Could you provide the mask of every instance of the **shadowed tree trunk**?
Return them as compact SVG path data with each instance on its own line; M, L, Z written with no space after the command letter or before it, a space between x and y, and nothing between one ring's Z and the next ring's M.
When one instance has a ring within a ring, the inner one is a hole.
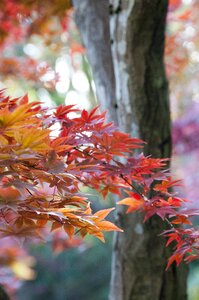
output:
M0 284L0 300L9 300L10 299L2 286Z
M88 58L92 68L99 101L103 109L107 109L109 113L109 119L114 121L118 124L120 129L146 141L145 154L151 154L156 157L169 157L171 152L170 117L168 95L168 87L163 63L165 26L167 9L167 0L110 0L109 4L107 0L74 0L76 11L76 21L81 33L83 42L87 50ZM115 234L112 269L110 300L186 300L186 268L182 266L178 268L172 266L169 271L165 272L166 261L169 254L165 247L165 240L157 235L165 228L159 218L154 218L144 224L140 214L134 214L126 215L123 208L119 208L116 217L117 225L124 229L124 233Z

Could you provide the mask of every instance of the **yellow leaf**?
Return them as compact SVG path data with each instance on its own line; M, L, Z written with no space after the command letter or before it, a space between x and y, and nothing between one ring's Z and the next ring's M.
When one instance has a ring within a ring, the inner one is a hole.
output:
M23 280L30 280L35 278L35 274L34 270L31 269L26 262L19 260L20 261L15 261L10 264L10 267L14 273L17 277Z
M8 141L4 136L0 135L0 146L2 147L3 146L7 146L8 145Z
M0 119L0 121L1 125L6 126L11 126L21 121L24 121L29 117L36 114L35 113L35 112L30 110L33 105L33 103L29 103L31 104L27 104L21 105L12 111L12 112L5 108L1 110Z
M37 152L42 152L50 149L49 142L50 142L49 137L49 130L43 129L43 130L35 128L25 128L27 129L22 129L14 132L14 137L20 148L19 149L19 150L15 152L18 152L19 154L20 150L26 149L30 149Z

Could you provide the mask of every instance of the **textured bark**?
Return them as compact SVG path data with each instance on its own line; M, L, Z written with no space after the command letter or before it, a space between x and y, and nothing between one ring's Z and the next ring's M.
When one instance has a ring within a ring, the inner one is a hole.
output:
M92 67L93 74L96 87L97 96L100 102L100 104L103 110L107 110L107 116L109 120L114 121L115 124L118 124L117 115L115 111L117 107L115 95L115 79L114 74L110 40L109 23L109 5L108 0L96 0L98 1L90 0L73 0L74 5L76 10L76 22L79 28L81 35L83 43L87 50L87 55Z
M92 67L98 93L98 98L103 107L109 110L109 117L118 123L121 130L143 139L148 143L145 149L146 154L151 154L156 157L169 157L171 152L170 117L168 95L168 86L163 65L165 21L167 9L167 0L110 0L109 11L111 33L109 37L107 0L74 0L77 7L77 23L80 29L84 43L88 52L88 57ZM186 267L181 267L177 269L174 265L169 271L165 272L166 261L169 254L164 245L164 239L158 236L164 226L158 218L154 218L144 224L140 214L125 215L123 208L119 208L117 215L117 224L124 229L124 233L115 234L112 269L110 300L186 300ZM115 74L116 86L115 102L113 99L114 93L114 84L113 69ZM109 38L112 46L113 66L112 68L111 54L109 50L110 44ZM92 29L95 33L93 39ZM107 64L109 67L107 72Z

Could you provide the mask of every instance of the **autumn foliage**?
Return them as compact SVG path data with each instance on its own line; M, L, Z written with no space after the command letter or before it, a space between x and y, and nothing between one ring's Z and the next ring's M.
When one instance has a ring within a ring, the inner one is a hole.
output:
M23 241L27 239L44 239L48 232L61 228L69 239L78 234L84 237L87 233L104 241L103 231L123 231L105 218L113 209L106 209L93 213L82 189L84 186L97 190L104 198L110 192L121 196L121 190L129 196L117 202L128 206L127 214L138 210L144 214L144 222L156 215L168 224L169 228L161 234L168 238L167 245L175 241L174 252L170 258L167 267L174 261L178 264L183 260L190 261L199 257L199 231L192 227L189 217L199 214L197 210L189 210L180 208L185 201L177 196L170 190L180 182L173 180L164 168L167 164L167 159L158 159L134 153L135 149L141 149L144 143L136 138L132 138L127 134L117 131L112 123L105 124L105 113L98 113L98 106L89 113L85 110L79 111L73 106L60 106L56 109L50 110L43 108L39 102L29 103L27 96L20 99L13 99L5 96L1 90L0 97L0 145L1 149L0 158L1 177L0 196L1 201L0 230L0 238L13 237ZM190 228L178 227L185 224ZM56 123L58 130L52 130ZM123 157L123 162L116 157Z
M49 30L49 26L51 23L51 17L55 15L60 17L63 28L67 29L66 28L67 24L66 17L66 11L72 7L72 4L70 0L62 0L48 1L19 0L2 0L0 4L1 13L0 16L1 23L0 26L0 44L6 43L10 43L11 41L15 41L28 35L33 34L43 34L48 36L53 34L53 30Z
M42 238L41 230L48 224L48 228L52 231L58 228L62 227L66 232L69 237L73 236L76 229L83 236L88 233L94 235L103 240L103 236L102 231L116 230L120 230L114 225L104 219L111 210L105 210L92 214L90 207L85 198L81 194L79 190L79 183L90 185L95 185L95 179L89 178L92 173L99 169L100 176L104 175L101 167L85 156L84 153L89 152L87 147L83 149L90 138L87 136L91 129L89 122L96 119L95 130L99 130L99 133L95 140L103 138L105 133L103 133L106 127L103 123L102 116L92 116L83 111L82 116L69 121L67 114L75 110L71 107L59 107L55 112L50 115L46 114L46 110L42 110L38 102L32 103L28 103L27 96L19 100L12 100L8 98L4 98L1 93L1 110L0 114L1 130L0 142L1 146L1 188L0 188L2 207L1 208L1 224L0 233L1 237L10 236L14 236L20 238ZM61 127L60 136L56 137L50 127L56 122L60 122ZM97 149L99 157L102 151Z
M19 267L26 270L26 279L33 275L26 260L32 262L25 251L16 246L14 239L23 242L27 240L44 240L52 233L62 236L62 243L53 237L53 247L56 252L68 247L79 244L79 240L73 240L77 236L85 237L88 233L104 241L104 231L123 231L105 218L114 208L93 212L85 192L85 187L96 190L104 199L110 193L116 194L120 199L117 204L127 206L127 213L138 212L142 213L144 222L155 216L162 219L168 229L159 234L167 239L166 246L172 247L173 253L167 262L166 270L174 262L178 265L182 260L189 262L199 258L199 230L193 227L190 218L199 214L197 209L186 209L186 200L179 197L172 189L181 183L172 178L167 168L168 160L143 156L144 142L118 131L112 123L105 124L105 113L100 113L98 108L94 108L91 112L81 111L71 105L50 109L44 108L42 103L36 102L29 102L27 96L17 99L13 99L4 95L4 91L0 91L0 237L6 241L0 248L0 264L2 268L9 267L18 277L23 278L23 274L19 273ZM67 30L67 20L66 11L71 8L71 1L54 1L52 6L50 1L21 1L7 0L0 3L2 10L0 17L0 44L2 49L17 39L22 39L32 34L42 34L47 45L53 41L52 37L57 34L51 25L52 20L49 16L56 15L60 19L63 31ZM23 79L35 81L49 71L48 65L39 68L33 59L14 58L6 57L1 59L0 66L0 72L6 76L13 76L20 75ZM182 40L177 33L171 34L167 33L166 60L167 72L170 78L181 72L187 66L187 53L185 48L176 55L175 49L180 47ZM196 20L197 10L190 18L190 10L177 11L181 4L181 0L171 0L168 18L178 22L183 30L188 17L193 24ZM83 51L81 45L73 45L72 51ZM194 1L194 7L199 5Z

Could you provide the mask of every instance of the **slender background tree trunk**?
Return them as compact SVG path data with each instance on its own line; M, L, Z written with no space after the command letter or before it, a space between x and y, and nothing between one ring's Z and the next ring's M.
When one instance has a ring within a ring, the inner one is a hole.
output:
M120 129L146 141L145 154L151 154L156 157L169 157L171 152L170 117L168 95L168 87L163 63L165 26L167 9L167 0L111 0L108 7L108 0L74 0L77 24L80 30L83 42L87 50L88 56L93 72L97 90L97 95L103 109L108 109L110 119L116 122ZM157 235L163 230L163 224L158 218L154 218L144 224L140 214L134 214L126 215L123 208L119 208L117 214L117 224L124 229L124 233L117 233L115 237L113 253L112 274L110 296L110 300L186 300L186 268L172 266L169 271L165 272L166 261L169 254L165 247L164 239Z
M87 50L87 54L93 73L95 83L96 87L97 97L99 101L100 98L100 104L102 108L107 111L107 116L109 120L114 121L115 124L118 124L118 122L116 110L117 106L115 94L115 78L114 74L110 40L109 21L109 5L108 0L82 0L73 0L76 10L76 22L78 26L85 46Z
M10 299L2 286L0 286L0 300L9 300Z

